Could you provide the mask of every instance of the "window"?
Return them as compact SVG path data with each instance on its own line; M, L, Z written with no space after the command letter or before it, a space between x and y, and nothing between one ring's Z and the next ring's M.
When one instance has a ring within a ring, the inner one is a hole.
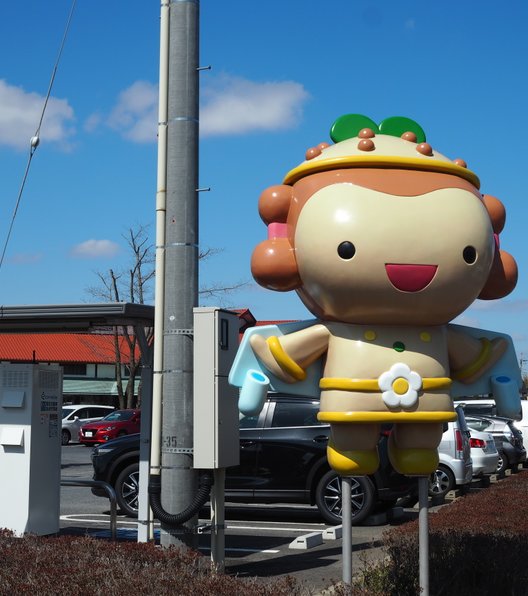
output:
M101 417L101 418L109 414L111 410L108 408L101 408L93 407L91 408L90 409L90 417Z
M469 415L469 414L480 415L478 416L492 415L492 416L496 415L496 406L491 404L476 404L466 403L464 407L465 412Z
M485 419L476 419L468 417L466 420L468 424L469 427L473 429L481 432L486 430L490 425L489 421Z
M75 408L69 407L63 407L62 410L62 417L63 419L68 416L73 412L75 411Z
M86 376L87 370L86 364L76 363L78 364L64 364L63 369L64 375L79 376Z
M134 411L130 410L125 410L121 411L115 411L107 415L104 419L106 421L126 421L131 419L134 415ZM137 417L140 415L136 415Z
M311 426L322 424L317 419L317 414L319 410L319 403L315 401L306 403L283 401L278 400L276 403L272 423L272 427L288 427Z
M92 417L91 414L90 410L87 408L83 408L76 411L75 414L80 420L88 419Z

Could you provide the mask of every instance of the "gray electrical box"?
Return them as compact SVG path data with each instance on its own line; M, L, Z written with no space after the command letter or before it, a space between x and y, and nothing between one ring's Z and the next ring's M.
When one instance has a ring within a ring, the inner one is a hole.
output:
M239 465L239 430L238 389L228 384L228 376L239 345L239 319L237 313L213 307L194 308L194 469L215 469Z
M53 534L59 531L60 507L61 432L62 394L62 369L58 366L49 366L33 364L5 364L0 364L0 528L9 528L18 535L26 533L41 535Z

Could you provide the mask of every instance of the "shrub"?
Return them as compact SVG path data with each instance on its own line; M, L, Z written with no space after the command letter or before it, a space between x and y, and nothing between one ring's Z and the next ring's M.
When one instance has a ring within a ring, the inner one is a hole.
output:
M213 572L210 568L210 560L196 553L184 551L173 548L162 549L153 545L128 542L109 542L86 537L44 537L26 536L22 538L15 537L9 532L0 530L0 596L35 594L41 596L64 594L75 596L111 594L117 596L126 594L186 596L299 596L307 593L293 578L287 577L280 580L265 582L256 578L243 579Z
M528 556L528 518L524 510L528 495L528 475L523 472L512 476L479 492L471 493L449 505L429 515L429 561L430 591L431 596L446 594L453 596L475 594L482 596L501 594L525 595L528 583L528 570L526 563ZM384 540L390 560L386 576L385 588L389 594L419 594L418 581L419 559L418 520L387 531Z

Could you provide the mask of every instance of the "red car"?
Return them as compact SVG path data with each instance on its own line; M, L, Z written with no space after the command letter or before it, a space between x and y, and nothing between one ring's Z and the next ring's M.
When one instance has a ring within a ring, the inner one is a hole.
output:
M79 443L87 445L95 445L119 437L140 432L140 422L141 414L140 410L135 409L115 410L99 421L89 423L82 426L79 431Z

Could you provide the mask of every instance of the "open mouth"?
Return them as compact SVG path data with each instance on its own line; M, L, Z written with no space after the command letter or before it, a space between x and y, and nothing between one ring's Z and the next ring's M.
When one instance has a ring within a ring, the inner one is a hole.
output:
M394 264L390 263L384 265L390 282L398 290L406 292L417 292L424 289L433 279L437 270L437 265L424 265Z

